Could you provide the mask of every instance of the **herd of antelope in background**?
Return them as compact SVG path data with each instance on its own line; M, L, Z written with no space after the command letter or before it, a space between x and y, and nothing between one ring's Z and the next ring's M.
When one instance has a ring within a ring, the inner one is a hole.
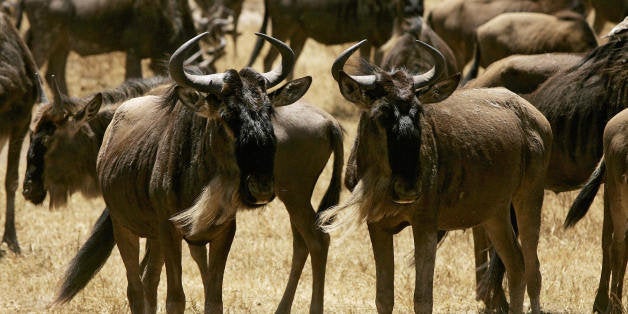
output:
M182 239L186 242L202 276L206 312L223 312L222 277L235 233L237 210L262 207L277 197L287 206L294 244L290 276L277 312L289 312L305 262L310 255L313 276L310 312L323 312L325 275L330 233L350 230L358 223L367 223L376 267L376 306L379 313L393 312L393 235L411 225L416 273L414 311L420 313L432 312L436 246L448 230L473 228L476 259L477 296L489 311L521 313L526 289L532 313L541 313L541 271L537 254L544 190L563 192L583 188L570 209L564 226L573 227L584 215L604 182L603 264L593 311L622 313L621 299L628 254L628 89L628 7L627 1L527 0L447 0L438 2L424 18L423 0L294 1L265 1L263 24L249 65L253 63L265 41L271 45L262 73L248 67L217 72L213 63L224 54L225 34L237 35L237 21L244 1L182 0L143 1L3 0L0 16L0 138L8 141L4 241L14 253L21 253L15 229L15 195L18 188L18 165L24 137L30 136L22 194L27 200L40 205L48 195L49 207L62 207L73 193L105 198L106 207L64 275L55 303L69 302L96 275L116 245L126 268L128 301L132 313L154 313L157 309L157 289L164 264L167 278L166 312L181 313L186 308L181 276ZM333 116L300 100L316 77L291 78L293 69L307 37L325 44L358 42L339 55L330 68L342 96L361 110L356 138L346 164L344 184L352 196L340 203L344 157L342 128ZM82 98L69 97L64 70L69 51L85 55L116 51L126 51L126 80L121 86ZM310 200L316 183L332 154L332 177L316 211ZM356 75L344 71L345 64L358 49L363 60ZM155 77L142 79L140 60L149 57ZM38 72L45 63L52 97L46 95ZM610 33L597 37L607 21L616 24ZM146 238L146 251L140 262L139 237ZM23 14L30 26L23 36L19 31ZM592 9L595 13L594 29L584 19ZM508 299L502 287L504 274L508 277ZM468 61L472 64L464 77L460 74ZM159 62L165 53L171 54L168 62ZM270 23L273 36L265 34Z

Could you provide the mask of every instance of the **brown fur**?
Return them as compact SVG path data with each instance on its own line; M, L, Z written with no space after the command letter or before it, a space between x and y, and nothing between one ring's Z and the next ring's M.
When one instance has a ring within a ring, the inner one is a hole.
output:
M6 243L11 251L19 253L20 249L15 228L15 195L19 182L18 172L20 154L23 140L28 130L32 108L39 96L37 74L37 67L30 52L21 38L19 33L8 16L0 12L0 148L8 140L8 149L6 171L4 184L6 196L6 215L4 231L2 241Z

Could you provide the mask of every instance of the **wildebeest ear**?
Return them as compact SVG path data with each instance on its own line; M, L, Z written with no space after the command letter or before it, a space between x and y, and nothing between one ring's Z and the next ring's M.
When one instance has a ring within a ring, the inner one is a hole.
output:
M339 72L338 82L341 93L346 99L355 104L359 107L363 109L369 109L372 102L372 98L368 97L360 84L343 71Z
M453 75L434 84L430 85L415 92L419 100L423 104L434 103L442 101L451 95L455 91L459 84L461 76L458 72L457 74Z
M288 105L293 103L300 99L307 91L311 85L312 79L310 76L307 76L302 78L296 79L285 84L278 89L269 94L272 104L276 107Z
M202 116L207 118L211 118L213 110L211 110L200 93L192 89L187 88L179 86L175 86L175 90L182 105L183 105L196 113L197 115Z
M81 123L90 121L92 119L96 116L102 104L103 98L102 93L98 93L79 111L73 115L74 120Z

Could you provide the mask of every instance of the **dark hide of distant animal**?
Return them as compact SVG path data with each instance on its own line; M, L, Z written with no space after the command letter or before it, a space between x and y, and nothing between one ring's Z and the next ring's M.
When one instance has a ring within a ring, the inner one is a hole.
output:
M476 28L502 13L511 12L538 12L551 14L563 10L569 9L584 14L585 9L584 0L446 0L441 2L432 9L428 15L427 22L438 35L445 41L455 54L459 69L463 69L466 64L473 58L474 41Z
M555 52L576 53L585 53L598 46L596 36L586 20L580 14L569 11L562 11L554 15L539 13L522 12L501 14L478 27L476 31L475 51L473 63L469 72L471 76L476 74L479 66L486 67L496 61L514 54L535 54Z
M606 22L619 23L628 15L628 1L624 0L590 0L590 5L594 8L595 12L595 17L593 27L597 35L603 31Z
M410 225L414 236L416 275L414 309L416 313L430 313L432 309L432 292L437 236L437 231L482 226L489 234L500 255L507 261L511 297L510 312L522 313L524 289L527 284L533 314L540 312L541 278L537 251L543 196L543 184L551 146L551 128L544 116L524 99L504 89L476 89L453 92L459 78L439 80L445 60L438 51L426 45L436 61L434 67L424 74L412 75L404 71L386 72L375 68L372 75L350 76L341 70L349 56L359 48L360 42L340 55L332 67L332 72L344 97L355 104L367 114L358 131L357 161L359 180L348 203L324 212L321 216L321 226L328 231L362 222L367 222L373 247L376 269L376 304L379 313L392 313L394 294L393 234ZM522 246L515 240L510 223L511 202L519 222ZM442 93L430 93L431 87L438 87L440 83L453 87Z
M265 6L264 21L260 30L261 34L266 31L269 18L272 23L272 35L281 40L289 41L298 58L307 39L311 38L325 45L335 45L359 40L366 36L369 43L361 51L361 56L369 59L371 47L379 47L388 41L397 25L403 18L414 17L423 10L423 1L411 0L355 0L351 1L339 0L321 0L271 1L265 0ZM278 55L271 49L263 60L265 70L270 68ZM263 41L258 40L248 64L251 66L261 51ZM375 59L378 64L382 56L375 55Z
M37 67L29 50L21 38L19 33L8 16L0 12L0 149L8 140L8 147L6 171L4 184L6 196L6 209L5 227L2 242L7 243L10 250L16 253L20 253L20 247L17 238L15 227L15 193L19 184L18 170L20 154L24 138L28 130L32 108L39 96L43 96L37 72Z
M80 99L72 98L62 94L57 85L53 84L54 97L52 103L41 105L33 119L29 150L27 156L27 164L22 195L34 204L41 204L49 191L50 193L50 209L65 206L68 197L77 191L88 197L97 197L101 195L96 173L96 159L106 128L111 120L115 111L123 101L146 94L160 92L155 90L172 82L166 76L147 79L134 79L123 83L120 87Z
M163 59L167 53L173 51L187 39L196 35L187 0L112 0L108 1L92 0L60 0L56 1L40 0L24 0L24 9L31 25L26 36L26 41L33 53L36 62L40 68L47 62L47 73L55 74L59 79L60 90L67 95L65 71L68 54L71 50L82 56L118 51L126 51L126 66L125 79L142 77L141 58L151 58L153 71L160 73L164 72L155 61ZM46 75L49 85L51 85L50 76Z
M622 293L626 268L628 261L628 244L626 240L628 227L628 109L621 112L611 119L605 127L603 139L604 155L598 167L573 203L565 222L565 227L572 227L586 214L602 182L604 182L604 217L602 235L602 267L599 285L594 304L593 311L600 313L621 313L624 309L622 305Z

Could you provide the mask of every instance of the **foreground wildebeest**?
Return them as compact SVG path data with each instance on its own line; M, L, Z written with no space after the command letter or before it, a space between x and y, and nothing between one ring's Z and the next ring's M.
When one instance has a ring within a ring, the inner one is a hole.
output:
M289 41L297 58L300 54L307 39L310 38L327 45L341 44L358 40L366 36L369 41L369 45L365 45L361 51L362 56L368 58L372 47L379 47L388 41L392 35L396 23L398 23L400 18L414 16L423 10L423 1L413 0L396 0L392 1L370 0L345 1L341 0L325 0L269 1L264 1L265 7L264 20L260 32L265 33L269 18L272 23L272 35L280 40ZM277 56L276 51L270 50L263 61L264 69L268 70ZM251 67L261 50L263 41L258 40L248 64ZM379 56L374 57L379 64Z
M486 67L496 61L514 54L533 54L553 52L578 53L584 53L598 46L595 34L582 15L571 11L561 11L554 15L527 12L507 13L501 14L478 27L476 31L475 53L470 73L476 72L479 66Z
M526 55L514 55L496 61L490 64L481 75L465 84L465 87L473 88L504 87L520 95L530 93L537 89L545 81L559 71L570 68L575 65L582 59L583 55L579 54L559 53L544 53L546 54ZM467 80L475 76L478 72L471 70L465 78Z
M615 23L620 23L628 14L628 1L624 0L590 0L590 4L595 10L595 17L593 27L597 34L601 33L607 21Z
M550 164L545 182L545 188L557 192L570 191L578 188L585 183L598 164L603 152L603 132L608 120L628 106L628 68L625 63L628 58L628 31L614 35L607 43L596 48L590 52L576 65L558 72L546 81L535 91L525 97L543 113L551 124L554 137ZM500 271L494 259L486 274L492 279L487 280L488 292L501 290L501 277L495 274ZM599 293L594 305L594 310L604 312L608 303L608 294ZM598 291L607 291L606 288L601 287Z
M385 72L376 68L373 75L351 76L341 71L346 59L359 48L361 42L341 54L331 69L344 97L354 103L368 115L359 126L357 145L357 163L360 180L346 205L330 209L321 215L321 223L327 231L358 220L367 222L375 257L377 281L376 305L379 312L391 313L393 305L393 248L392 235L411 224L415 246L416 280L414 298L414 312L429 313L432 309L432 290L438 229L449 230L481 225L486 229L499 253L507 262L511 300L510 311L518 313L522 311L524 291L527 286L533 312L539 313L541 280L537 251L543 196L543 183L551 145L551 131L549 123L530 103L505 89L478 89L453 91L458 82L438 81L444 62L442 55L428 45L436 61L432 70L420 75L413 76L403 71ZM511 229L509 208L512 202L519 221L522 247L518 244ZM446 92L430 93L431 89L442 85L454 86ZM423 104L421 100L426 95L431 101L440 103Z
M455 54L459 69L463 69L467 62L472 59L475 33L476 28L498 15L507 12L538 12L551 14L566 9L571 9L577 12L584 12L584 5L582 0L446 0L435 6L428 14L427 22L432 28L449 46Z
M320 210L338 202L340 186L340 173L342 165L342 135L340 127L330 116L312 107L302 104L271 109L271 102L277 106L285 105L299 98L309 86L309 79L296 80L266 97L265 89L277 83L290 71L294 60L289 48L280 42L269 38L281 50L284 57L281 69L261 75L247 69L199 78L182 72L180 65L183 52L199 38L196 38L176 52L171 60L171 74L179 85L162 97L144 97L125 103L116 114L108 132L112 137L104 142L99 160L121 148L114 142L130 140L137 127L163 128L169 117L179 117L169 125L174 128L174 134L163 130L168 136L162 144L138 141L132 147L140 143L157 146L189 147L195 153L184 153L179 163L191 166L178 170L177 162L168 166L163 164L171 155L163 151L155 157L147 157L156 166L144 165L133 172L151 171L161 166L163 178L156 181L159 173L152 175L154 183L127 181L125 191L134 191L127 184L163 189L154 185L177 183L162 195L169 200L155 204L158 216L137 234L148 237L154 245L150 250L147 274L140 281L136 261L125 259L128 272L130 303L134 311L144 307L141 296L156 288L164 256L168 256L166 262L168 277L168 309L181 310L183 296L179 280L173 283L173 267L180 277L180 266L172 265L173 255L163 253L161 246L175 252L175 262L180 253L180 237L177 232L158 235L159 227L173 229L167 220L173 213L194 205L191 214L202 212L189 231L187 239L194 242L211 242L209 262L201 265L206 298L206 310L222 310L221 286L225 263L235 229L233 201L235 206L255 206L260 196L267 200L272 197L272 174L275 136L277 143L276 163L274 179L277 193L288 209L293 229L294 243L293 267L279 310L289 311L300 274L308 254L312 254L314 279L312 311L322 311L325 264L329 237L312 227L316 218L310 202L313 187L331 152L334 152L334 168L329 188L321 202ZM103 215L85 246L100 232L107 242L113 243L113 232L121 252L128 249L128 238L120 238L120 213L115 212L120 206L143 197L156 198L159 194L141 195L132 194L113 195L113 190L118 191L115 183L103 182L103 192L107 203L112 209L110 219L108 212ZM85 271L81 261L89 262L89 252L81 250L67 274ZM162 120L149 119L133 127L121 125L138 115L145 116L147 112L162 117ZM103 179L103 170L112 181L125 179L113 174L100 160L98 173ZM211 138L191 139L189 133L212 134ZM197 94L189 85L191 84L208 95ZM133 179L150 180L151 175L137 177L135 173ZM184 101L199 109L190 110L184 105ZM195 110L202 115L209 115L209 119L195 116ZM308 155L301 158L293 158L306 150ZM67 276L64 287L72 288ZM208 211L213 211L215 220L207 216ZM160 240L172 236L167 244ZM162 136L160 132L149 132L155 136ZM254 172L260 168L266 170L260 174ZM154 201L144 200L145 206ZM137 252L132 249L130 254L137 256ZM171 171L183 172L174 176ZM272 115L273 127L268 123ZM123 256L128 257L129 251L124 251ZM100 250L97 245L90 250Z
M32 52L36 62L41 68L47 61L47 73L57 74L61 91L67 94L65 71L68 54L71 50L82 56L118 51L126 51L126 67L125 78L142 77L141 58L151 58L153 70L160 73L159 62L153 62L164 58L166 54L174 50L188 38L196 35L187 0L150 0L146 1L130 0L101 1L97 0L60 0L56 1L40 0L24 0L24 9L31 25L26 36L26 41ZM47 75L48 85L52 83Z
M416 45L416 39L433 46L442 53L446 61L444 72L446 78L459 72L455 58L453 53L444 41L427 25L421 16L403 21L410 24L403 27L403 33L398 36L393 37L386 45L381 48L383 52L383 58L381 66L384 70L390 70L403 66L411 73L419 73L430 69L432 64L431 56L424 51L420 46Z
M11 251L19 253L20 249L15 230L15 195L19 182L18 174L20 153L23 141L28 129L32 108L41 92L41 87L37 73L38 69L28 49L8 16L0 12L0 149L8 139L7 163L5 179L6 211L5 227L2 241L6 243Z
M602 268L599 287L597 292L596 301L602 298L607 305L609 298L609 282L612 278L610 285L610 306L607 311L613 313L622 313L622 294L623 284L628 258L628 243L626 239L628 227L628 110L623 110L609 121L605 127L603 139L604 155L599 165L574 202L565 221L565 227L574 226L587 212L602 182L604 182L604 216L602 240L603 253ZM600 311L604 309L593 309Z

